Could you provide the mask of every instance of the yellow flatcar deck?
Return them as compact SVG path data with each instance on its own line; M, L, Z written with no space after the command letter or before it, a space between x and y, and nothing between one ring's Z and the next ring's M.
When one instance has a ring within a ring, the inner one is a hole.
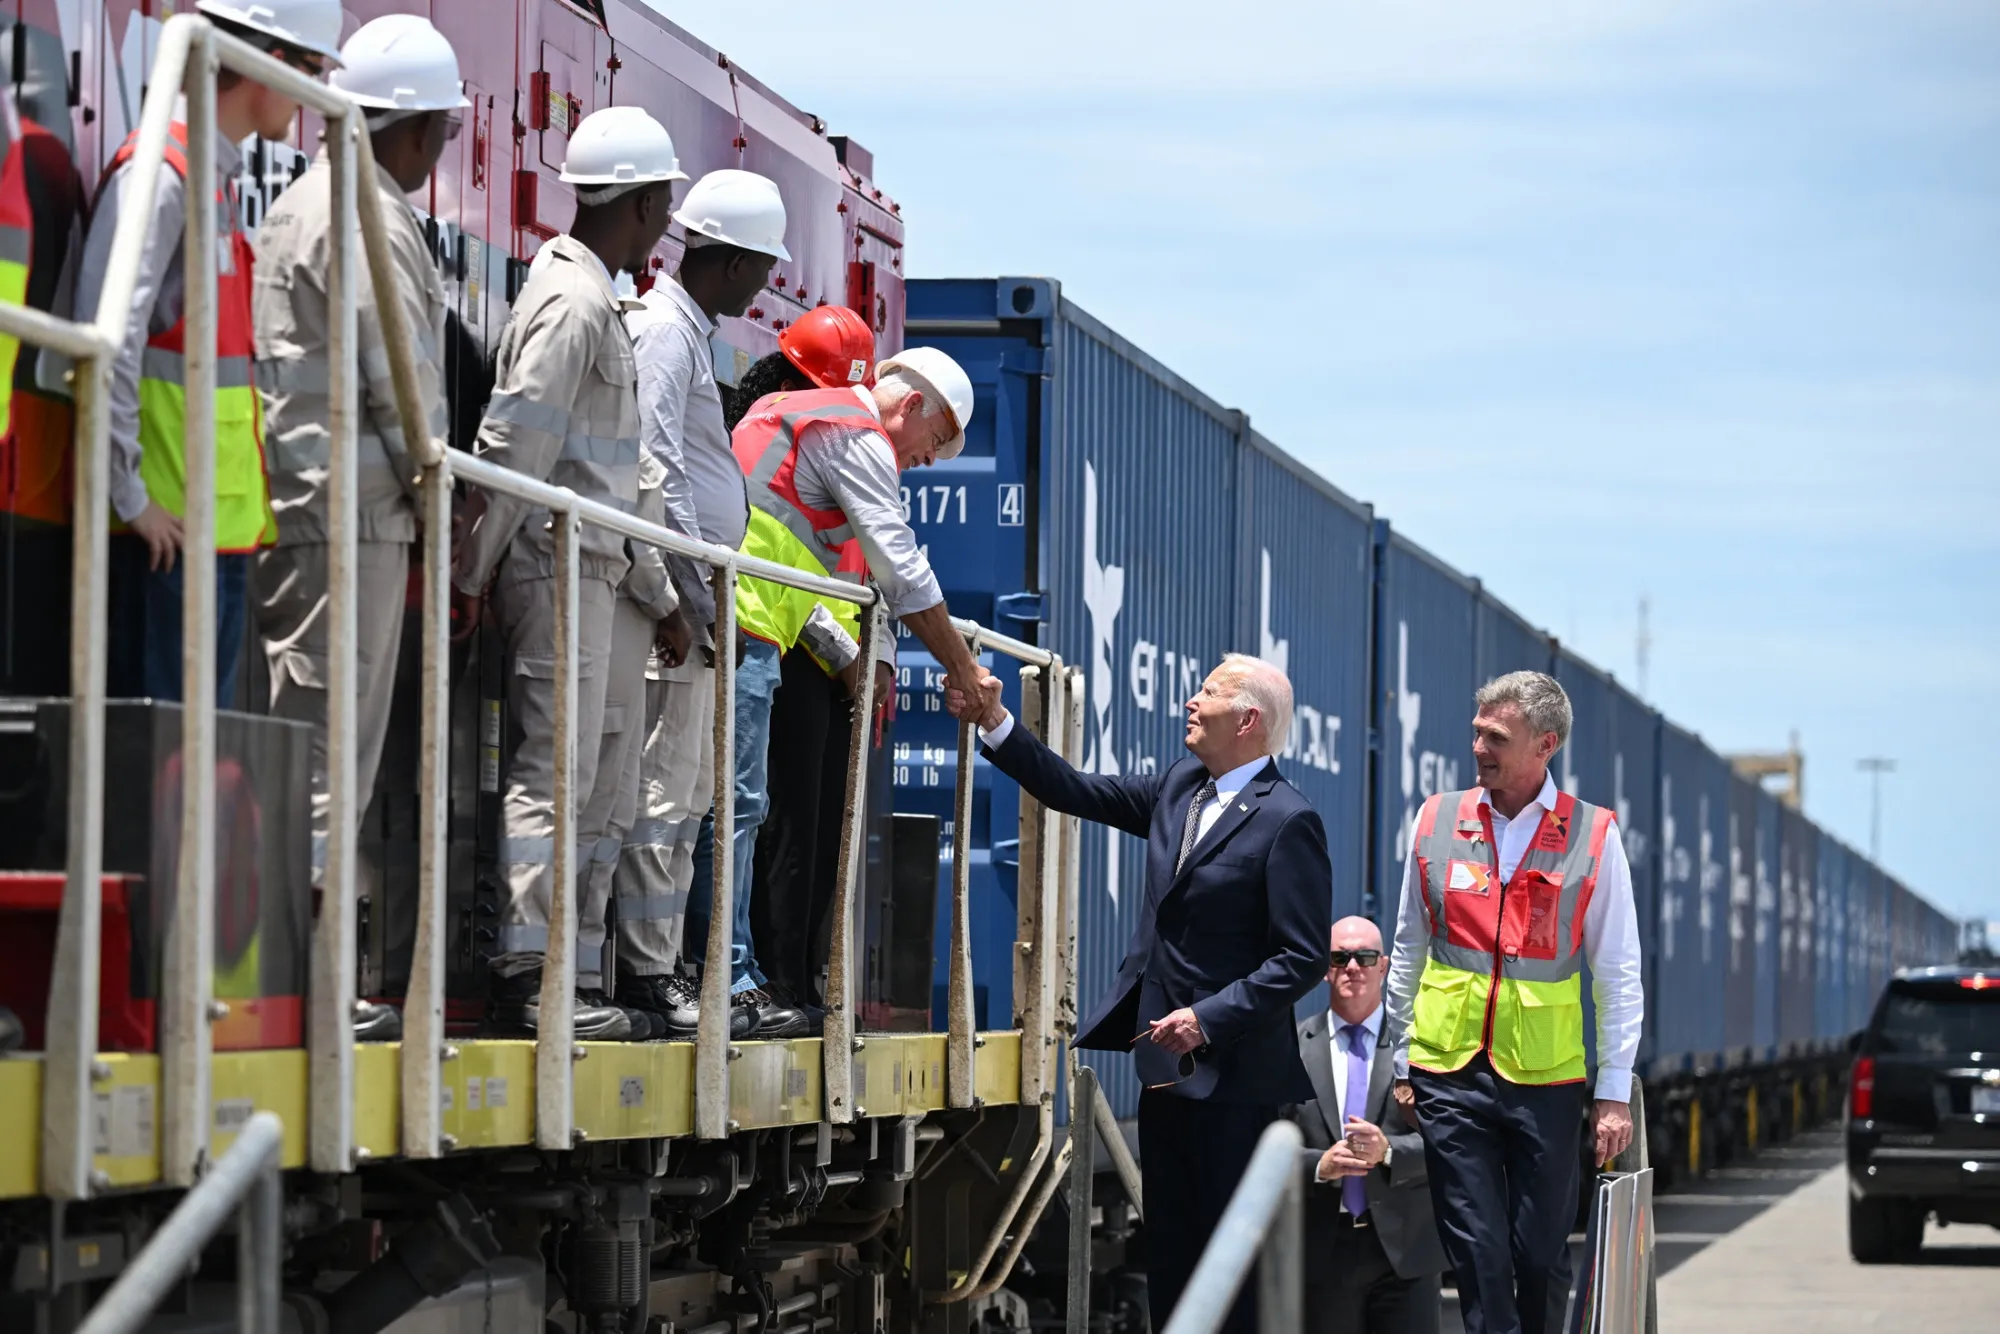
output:
M661 1042L643 1044L585 1043L586 1057L574 1065L574 1121L588 1141L685 1136L693 1132L693 1043ZM534 1143L534 1042L514 1040L470 1040L454 1043L458 1055L443 1063L443 1130L456 1139L456 1152ZM306 1162L307 1060L303 1049L215 1053L212 1066L212 1154L221 1154L253 1111L272 1111L284 1122L283 1166L300 1167ZM103 1054L109 1077L96 1083L95 1165L115 1188L143 1187L159 1182L160 1061L156 1055ZM816 1039L736 1044L743 1055L730 1063L731 1117L743 1130L816 1123L823 1105L821 1041ZM945 1108L945 1035L871 1033L855 1059L854 1099L862 1116L908 1115ZM42 1060L32 1052L0 1059L0 1199L38 1195ZM400 1155L399 1043L356 1046L355 1143L376 1160ZM987 1104L1015 1103L1019 1096L1019 1032L986 1033L976 1055L975 1095Z

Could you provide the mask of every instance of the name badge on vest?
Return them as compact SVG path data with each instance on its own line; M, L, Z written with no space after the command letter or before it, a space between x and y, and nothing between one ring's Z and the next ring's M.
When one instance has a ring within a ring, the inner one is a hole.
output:
M1491 867L1484 863L1453 859L1448 865L1447 882L1445 887L1448 892L1469 893L1484 896L1490 893L1493 885L1493 872Z

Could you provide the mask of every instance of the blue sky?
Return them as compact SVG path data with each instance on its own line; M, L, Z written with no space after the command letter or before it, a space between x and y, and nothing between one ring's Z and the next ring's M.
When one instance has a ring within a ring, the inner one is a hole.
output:
M1652 700L1721 749L1778 748L1795 727L1804 740L1808 813L1865 849L1870 809L1861 755L1897 758L1884 787L1883 861L1948 912L2000 918L2000 871L1957 850L1997 805L1986 791L2000 727L2000 8L1987 3L1638 0L1620 4L1236 3L1097 3L799 5L664 4L676 20L876 154L879 182L904 203L916 276L1055 275L1070 296L1223 401L1246 409L1263 432L1629 683L1639 596L1653 601Z

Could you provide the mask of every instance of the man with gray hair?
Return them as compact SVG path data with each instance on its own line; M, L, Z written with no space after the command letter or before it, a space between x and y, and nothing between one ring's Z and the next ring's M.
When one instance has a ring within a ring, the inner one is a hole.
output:
M1332 903L1331 867L1323 823L1306 799L1283 778L1274 757L1283 753L1294 709L1291 685L1277 666L1231 653L1185 704L1187 758L1155 774L1081 774L1015 722L1000 701L1000 680L983 673L969 690L958 677L947 682L947 705L957 715L977 718L987 758L1045 805L1147 840L1146 875L1138 922L1110 992L1078 1030L1078 1047L1134 1053L1141 1084L1139 1127L1146 1207L1148 1296L1153 1328L1163 1329L1267 1125L1288 1105L1309 1102L1315 1089L1300 1058L1291 1010L1324 973ZM1254 1295L1245 1290L1224 1328L1246 1332L1256 1325Z
M1630 1088L1643 1015L1639 935L1630 873L1612 812L1559 790L1547 767L1571 732L1572 707L1560 684L1545 673L1518 670L1490 681L1476 693L1473 753L1481 786L1427 798L1412 833L1388 989L1386 1033L1397 1049L1398 1099L1412 1105L1424 1134L1432 1198L1468 1334L1553 1334L1562 1324L1571 1275L1567 1236L1576 1211L1586 1073L1580 973L1590 968L1598 1024L1592 1161L1606 1163L1631 1143Z

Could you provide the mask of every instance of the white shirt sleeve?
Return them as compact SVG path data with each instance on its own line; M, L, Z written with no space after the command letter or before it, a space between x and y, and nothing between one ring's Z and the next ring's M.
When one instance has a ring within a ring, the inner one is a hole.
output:
M1641 1034L1644 1008L1640 941L1636 907L1629 866L1615 822L1606 837L1596 888L1584 919L1584 943L1591 974L1597 1021L1597 1074L1595 1094L1599 1100L1629 1102L1633 1068Z
M978 732L981 742L989 748L997 748L1006 741L1014 726L1014 718L1011 712L1003 711L1003 718L1000 723L990 730L980 726Z
M1413 854L1406 856L1392 960L1385 991L1385 1024L1394 1055L1394 1074L1397 1079L1408 1078L1408 1039L1420 977L1427 962L1430 927L1421 887L1416 880L1417 860Z
M940 585L905 516L893 449L878 431L841 429L825 423L808 427L802 435L799 448L802 459L810 463L847 518L867 558L870 573L893 614L900 618L939 605L944 601Z

